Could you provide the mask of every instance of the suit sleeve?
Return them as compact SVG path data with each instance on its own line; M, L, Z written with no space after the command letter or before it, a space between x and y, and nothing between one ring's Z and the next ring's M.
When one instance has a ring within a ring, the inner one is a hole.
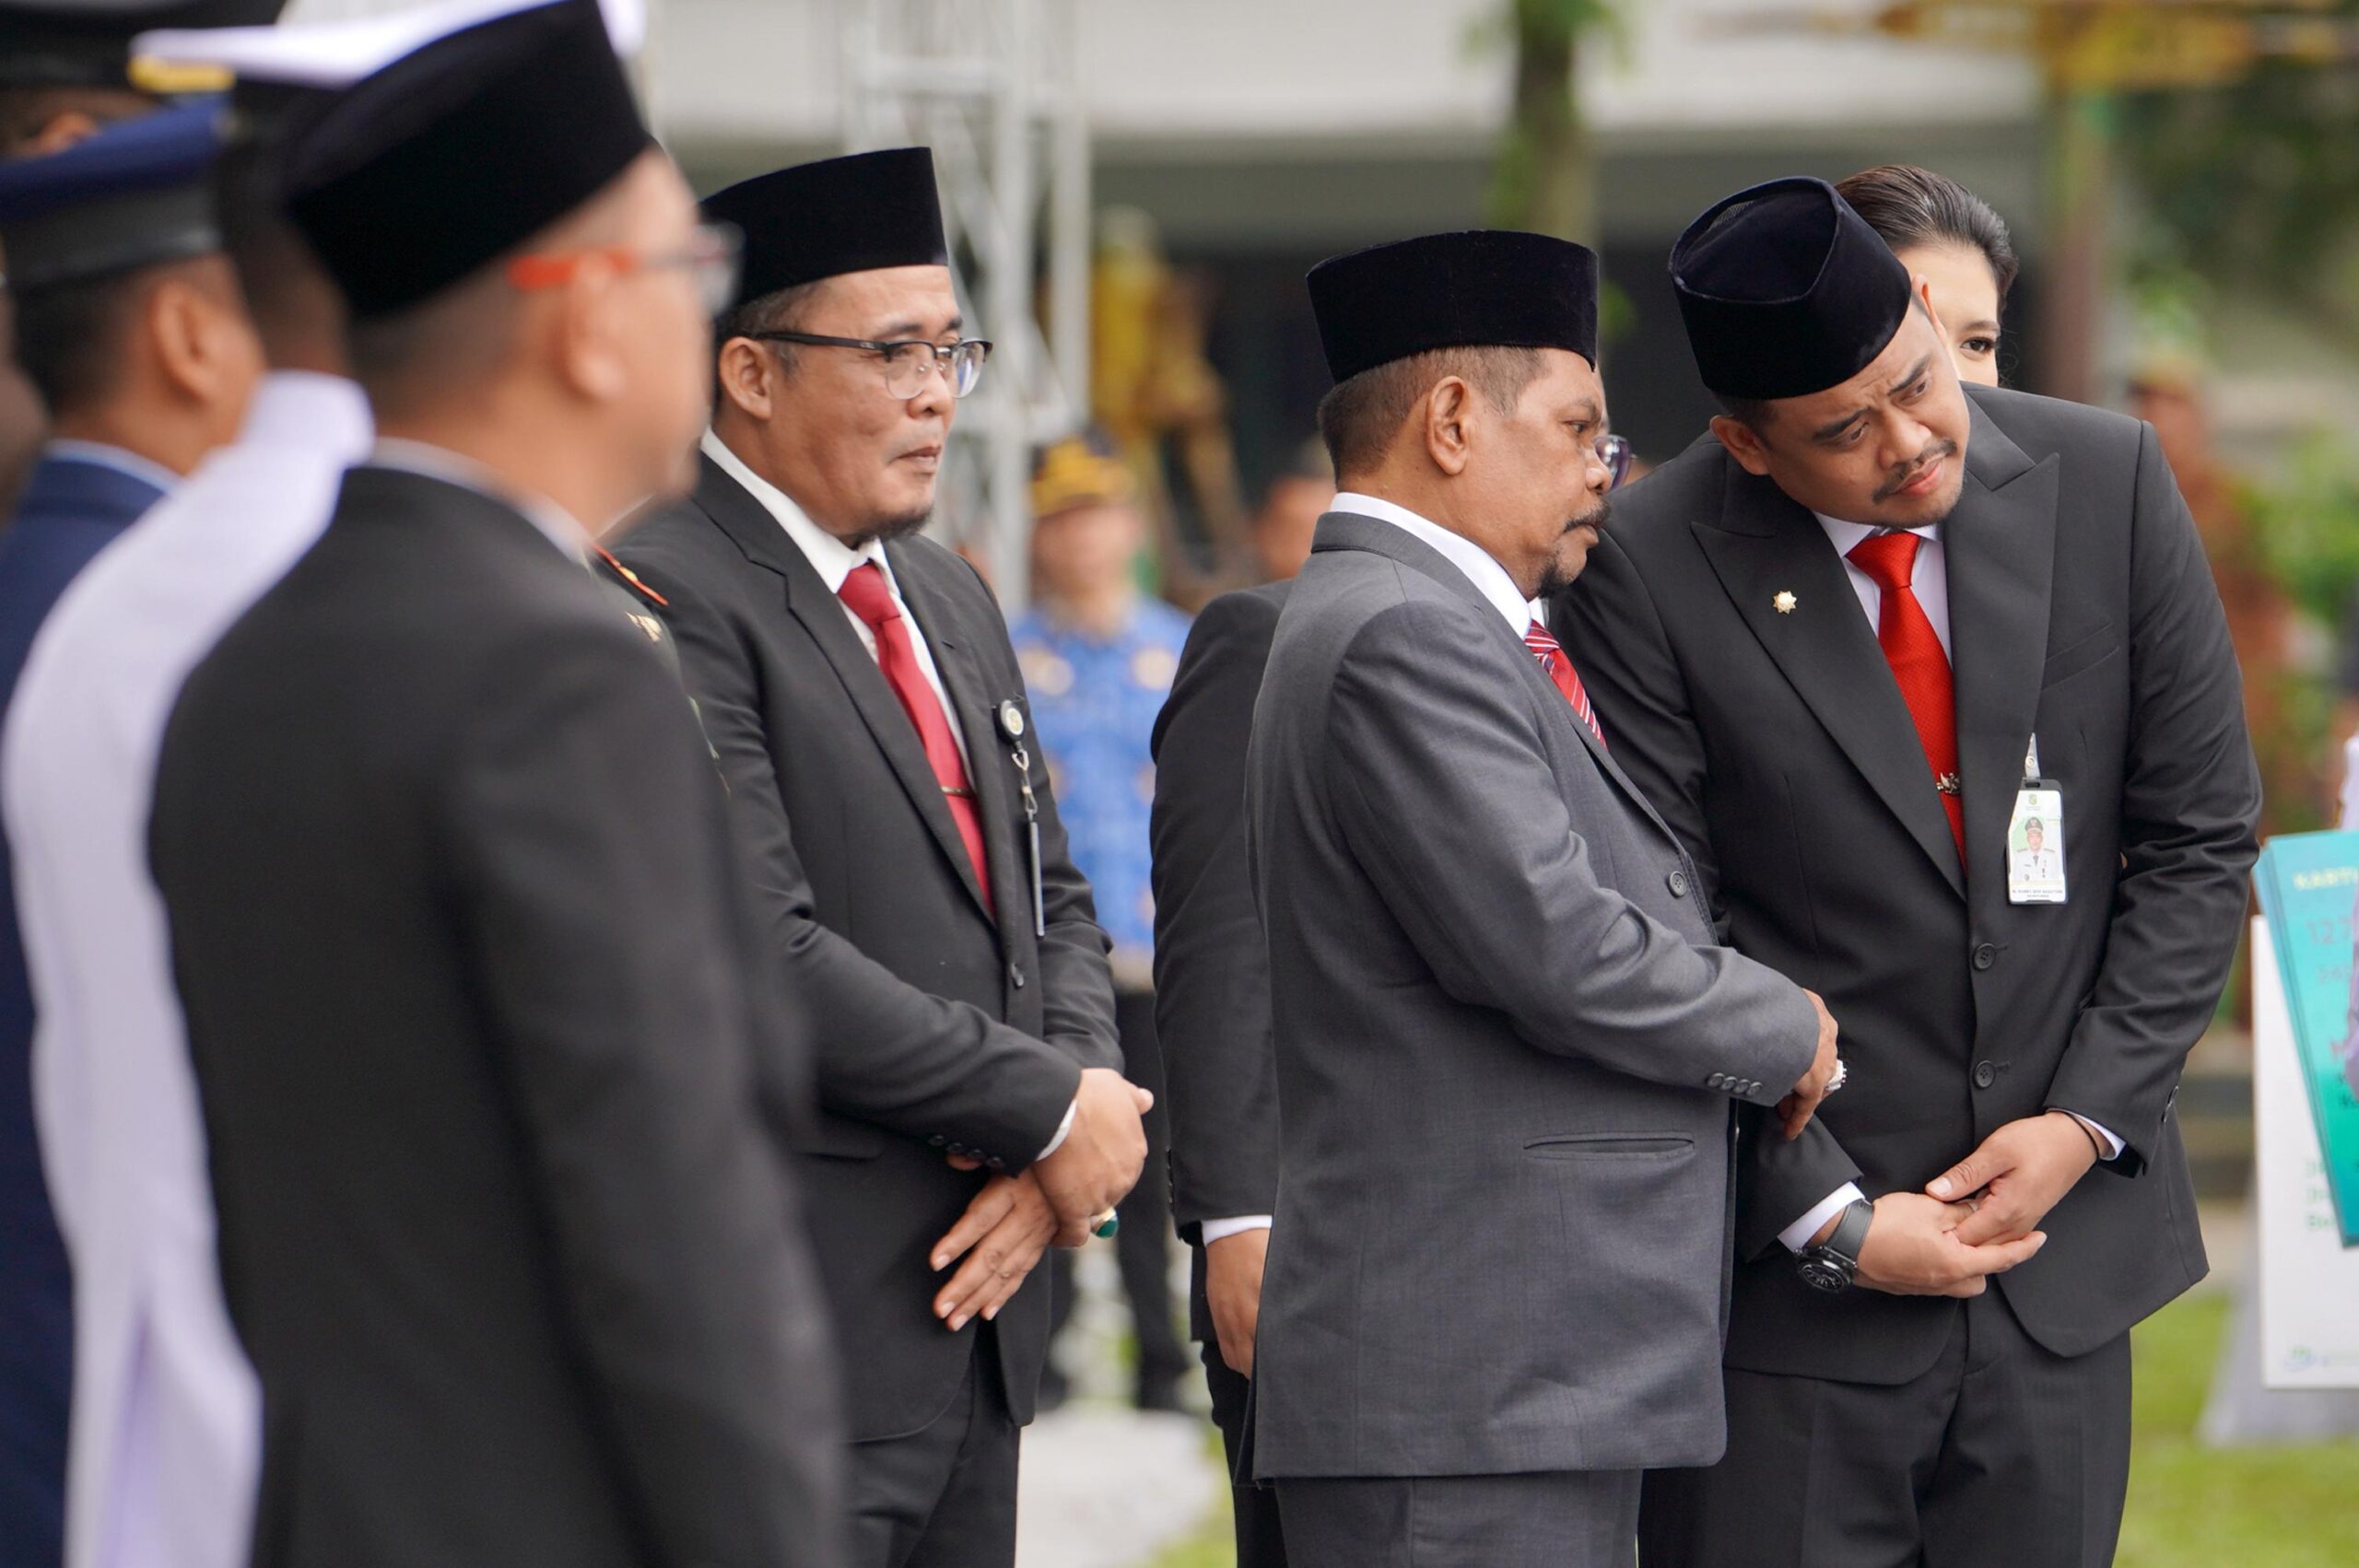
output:
M1253 593L1236 593L1214 600L1192 626L1155 734L1156 788L1151 822L1157 1032L1164 1059L1175 1219L1191 1238L1203 1221L1273 1213L1276 1198L1279 1133L1268 958L1247 860L1244 825L1245 760L1255 703L1275 627L1275 609Z
M631 564L668 600L667 617L704 730L721 768L745 860L762 940L780 965L783 988L804 999L816 1027L819 1102L830 1112L918 1140L945 1139L982 1152L1010 1172L1028 1165L1054 1136L1078 1089L1079 1072L1063 1053L993 1020L976 1007L931 995L899 977L819 921L778 782L771 747L827 743L826 737L772 736L764 719L751 650L725 614L710 599L656 564L635 558Z
M663 1560L715 1563L836 1562L841 1459L834 1443L812 1444L801 1427L837 1424L823 1302L786 1171L763 1133L753 1076L742 976L731 966L727 870L710 769L670 680L616 627L612 643L530 650L486 680L445 776L452 781L442 837L473 980L499 1043L558 1265L557 1291L581 1348L593 1393Z
M1697 948L1602 883L1540 742L1528 690L1483 652L1489 635L1466 606L1411 600L1380 613L1361 628L1336 672L1324 766L1340 831L1448 994L1464 1003L1500 1010L1533 1047L1652 1082L1704 1089L1717 1074L1759 1083L1747 1099L1774 1105L1810 1067L1817 1044L1816 1014L1798 987L1728 948Z
M2142 427L2132 525L2129 642L2130 716L2120 810L2123 872L2116 885L2104 960L2048 1091L2048 1104L2087 1117L2121 1137L2127 1149L2105 1169L2134 1176L2151 1157L2189 1050L2212 1015L2242 926L2261 797L2242 702L2240 676L2218 594L2192 521L2150 427Z
M1610 535L1591 554L1582 575L1552 605L1557 635L1583 677L1618 764L1685 846L1705 885L1717 932L1726 940L1727 921L1705 807L1707 758L1680 665L1663 628L1655 601L1628 554ZM1755 1257L1775 1243L1778 1233L1861 1173L1823 1121L1814 1117L1799 1139L1789 1141L1768 1115L1751 1107L1741 1109L1737 1187L1737 1242L1740 1257Z

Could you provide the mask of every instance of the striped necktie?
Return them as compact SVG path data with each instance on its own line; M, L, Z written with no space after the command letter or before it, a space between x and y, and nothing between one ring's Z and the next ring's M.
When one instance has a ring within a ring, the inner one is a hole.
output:
M1602 748L1607 744L1583 684L1555 638L1539 619L1530 620L1524 638L1525 645L1539 661L1544 673L1570 704L1576 714Z

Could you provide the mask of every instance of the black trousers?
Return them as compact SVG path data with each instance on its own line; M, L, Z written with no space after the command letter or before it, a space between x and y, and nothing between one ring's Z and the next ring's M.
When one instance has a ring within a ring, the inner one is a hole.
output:
M1200 1347L1215 1422L1222 1434L1231 1483L1237 1568L1285 1568L1287 1561L1276 1489L1255 1484L1247 1469L1246 1433L1250 1413L1250 1381L1229 1367L1222 1358L1217 1344L1208 1338ZM1194 1317L1200 1322L1210 1321L1200 1299ZM1202 1266L1200 1258L1194 1273L1201 1296Z
M994 1331L987 1324L980 1332L961 1391L943 1415L912 1435L852 1445L849 1478L852 1568L1012 1568L1015 1562L1020 1431L1006 1409Z
M1905 1385L1873 1386L1729 1369L1726 1375L1730 1438L1726 1458L1711 1469L1649 1472L1646 1480L1640 1527L1644 1568L2107 1568L2114 1556L2129 1472L2130 1368L2127 1335L2083 1357L2058 1357L2030 1340L1996 1288L1958 1305L1947 1346L1930 1371Z
M1117 992L1116 1015L1127 1076L1156 1094L1157 1103L1144 1119L1149 1149L1140 1181L1116 1209L1120 1225L1113 1242L1124 1294L1132 1314L1138 1355L1136 1393L1142 1404L1168 1404L1189 1363L1179 1335L1170 1281L1172 1224L1166 1162L1168 1134L1152 992ZM1057 1249L1050 1254L1052 1340L1070 1318L1075 1297L1073 1253ZM1062 1395L1062 1378L1051 1368L1042 1379L1052 1402Z

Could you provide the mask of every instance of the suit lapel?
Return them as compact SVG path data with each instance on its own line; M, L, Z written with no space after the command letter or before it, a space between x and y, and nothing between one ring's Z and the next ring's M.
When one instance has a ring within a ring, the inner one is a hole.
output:
M958 730L965 739L968 773L983 830L993 907L1003 912L1027 911L1019 923L1027 923L1032 893L1022 869L1029 865L1007 831L1017 813L1005 770L998 766L998 703L1023 696L1021 691L993 692L981 666L977 638L951 593L919 550L889 544L886 551L910 615L933 656ZM966 882L981 907L980 887L969 874ZM959 858L962 871L969 871L962 847Z
M1720 583L1753 634L1841 750L1961 896L1966 886L1950 827L1908 710L1837 555L1814 519L1767 482L1731 465L1720 523L1690 525Z
M980 907L981 895L968 857L914 725L836 595L769 510L709 458L704 459L696 501L754 562L780 576L789 610L819 649L917 811Z
M1524 676L1546 691L1548 702L1564 708L1573 731L1600 770L1656 828L1675 844L1678 839L1637 787L1614 761L1610 752L1579 719L1523 642L1506 625L1494 605L1453 562L1402 528L1383 520L1335 511L1321 518L1314 542L1314 551L1357 549L1381 555L1415 569L1483 611L1485 622L1495 623L1514 644Z
M1977 877L1983 885L2002 886L2001 845L2035 722L2047 643L2054 557L2059 466L2053 455L2036 464L1976 406L1966 465L1967 476L1959 505L1943 527L1964 807L1969 849L1988 847Z

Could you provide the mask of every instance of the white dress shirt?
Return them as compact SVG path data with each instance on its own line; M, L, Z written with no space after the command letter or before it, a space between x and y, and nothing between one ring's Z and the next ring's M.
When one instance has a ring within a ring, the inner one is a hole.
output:
M63 595L34 642L6 723L0 785L37 1016L32 1065L41 1155L74 1273L75 1340L65 1559L68 1568L243 1568L260 1451L260 1392L229 1320L218 1276L205 1136L170 962L165 912L147 869L147 837L154 774L165 724L184 678L227 629L321 534L345 470L369 446L370 413L358 386L332 377L284 371L264 378L241 434L91 563Z
M1525 600L1503 565L1473 542L1389 500L1356 492L1340 492L1330 504L1331 510L1363 516L1394 524L1443 555L1461 571L1500 614L1521 642L1532 620L1545 621L1541 602ZM1199 1229L1204 1246L1248 1230L1269 1228L1273 1223L1272 1215L1262 1214L1204 1220Z
M1907 531L1922 540L1912 563L1910 591L1930 622L1946 658L1953 658L1945 555L1939 524ZM1872 631L1880 620L1882 589L1867 573L1848 559L1848 552L1870 535L1885 530L1813 513L1843 563L1848 579ZM1806 1247L1812 1236L1839 1211L1865 1197L1856 1184L1847 1183L1779 1233L1781 1242L1795 1252ZM2105 1143L2105 1159L2118 1158L2125 1145L2112 1131L2075 1113L2070 1113Z
M118 446L101 442L61 438L44 442L43 455L85 462L111 469L142 481L169 496L183 483L181 476L153 461Z

